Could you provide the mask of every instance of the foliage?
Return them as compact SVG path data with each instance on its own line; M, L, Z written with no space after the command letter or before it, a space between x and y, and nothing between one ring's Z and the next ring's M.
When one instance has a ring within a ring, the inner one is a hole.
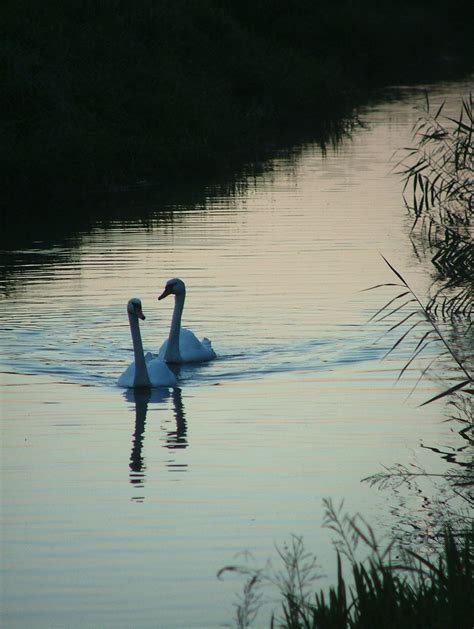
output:
M377 625L392 628L470 627L474 613L473 569L474 565L474 530L467 532L459 546L450 530L446 530L443 552L434 560L429 560L414 551L399 550L400 559L395 558L393 542L382 548L371 528L361 516L339 518L339 514L327 500L327 525L340 534L338 557L338 588L331 588L327 601L322 593L316 596L316 604L309 610L299 609L298 622L284 625L292 629L307 627L330 629L358 628L373 627L376 620ZM352 570L353 585L346 587L340 557L342 552L349 558ZM371 551L367 560L360 562L355 559L354 550L361 541Z
M22 185L48 192L53 184L108 185L145 180L162 181L171 174L180 177L229 166L262 153L267 142L281 143L286 131L302 127L320 135L355 102L347 94L356 88L427 73L439 60L440 45L461 59L470 59L471 35L468 25L473 6L465 0L456 0L447 7L442 2L388 2L337 0L332 3L307 2L262 2L198 0L142 0L138 3L110 0L104 2L4 0L0 12L2 75L1 165L9 190Z
M440 350L421 371L420 380L440 357L447 356L457 368L460 376L455 384L424 404L462 390L469 394L473 393L472 367L469 363L472 353L472 318L474 302L474 244L472 238L472 220L474 205L474 118L473 99L471 94L463 102L458 119L443 115L444 103L432 114L427 95L425 112L413 128L415 147L404 149L401 173L405 180L404 196L407 207L414 218L412 231L417 231L423 245L427 246L438 275L436 279L434 293L425 306L396 268L383 258L400 282L376 286L395 286L403 289L374 314L372 318L381 321L395 317L396 321L387 332L398 330L402 333L389 350L388 355L406 339L415 338L417 342L411 357L400 372L400 378L411 364L430 346L437 344ZM442 330L444 321L452 324L447 332Z
M474 612L474 528L468 529L458 540L448 527L445 531L443 548L435 558L427 558L412 550L395 549L394 541L383 547L368 523L359 515L351 517L342 514L342 504L336 509L330 500L325 500L326 512L324 524L336 534L337 566L337 584L326 593L322 590L311 596L291 579L283 582L280 594L282 601L282 616L279 620L272 617L271 626L293 629L370 629L376 625L396 629L403 627L409 629L444 629L448 627L471 629ZM283 562L283 573L290 575L305 573L304 561L308 567L308 556L301 541L289 548L289 552L280 555ZM275 579L262 570L250 574L247 568L232 566L220 571L219 576L228 571L240 572L249 576L245 587L254 587L265 582L273 583ZM347 585L344 576L343 561L348 561L352 572L351 584ZM357 557L359 546L365 547L369 553L366 559L361 561ZM236 625L240 627L250 627L258 610L254 610L250 622ZM239 619L248 618L241 609Z
M463 390L470 394L474 392L472 388L474 381L466 361L462 358L454 344L450 342L439 326L431 309L425 306L401 274L382 256L384 260L400 282L394 283L387 283L374 286L365 290L371 290L383 287L397 287L403 290L392 298L373 315L371 319L381 321L395 317L396 322L388 328L387 333L400 329L404 331L388 351L385 357L395 350L406 339L416 335L416 345L413 350L411 357L401 370L399 376L399 380L413 362L433 343L437 344L440 349L422 370L419 381L439 358L448 356L457 368L460 375L456 383L452 386L423 403L423 405L452 394L458 391ZM402 328L407 324L408 328Z
M405 149L402 173L405 179L404 195L407 207L414 217L413 231L418 233L421 242L427 245L438 273L437 282L441 282L427 305L423 303L398 270L383 257L398 281L373 287L398 287L400 291L375 313L371 319L390 322L387 333L398 332L398 338L389 349L386 356L408 340L413 341L411 356L400 371L399 379L416 359L424 356L428 347L436 349L428 356L417 383L445 356L458 375L456 383L428 400L424 404L449 396L448 406L451 411L451 419L464 425L459 432L465 443L457 448L425 447L441 455L452 466L443 473L431 473L417 465L406 466L397 464L363 480L381 489L389 487L397 492L401 484L421 498L421 511L426 510L418 524L416 514L411 511L404 517L410 533L403 532L403 512L398 513L397 541L412 543L415 537L425 545L439 538L443 528L450 528L444 543L472 526L473 488L474 478L472 406L473 385L471 324L473 301L473 274L474 250L471 233L472 212L474 205L474 173L473 150L474 124L473 100L471 96L462 103L462 109L458 119L442 118L443 104L432 114L427 96L425 114L414 126L415 148ZM424 486L428 482L434 485L429 493ZM445 552L451 552L447 545Z
M440 285L426 309L443 318L463 317L471 321L474 302L474 244L472 238L472 218L474 210L474 114L472 94L463 101L458 119L442 115L444 103L432 114L427 96L425 113L415 124L413 131L416 147L405 149L401 172L405 180L405 199L407 207L414 217L413 227L428 244Z
M286 599L297 602L301 606L309 605L313 584L320 576L316 557L305 549L303 539L293 535L289 543L284 543L282 547L276 547L277 553L281 561L281 568L275 569L270 561L264 568L254 568L248 560L246 565L232 565L226 566L219 571L217 577L221 578L225 573L235 573L246 576L246 580L243 587L243 592L236 605L235 626L241 629L251 626L256 618L261 607L266 601L263 594L263 589L269 587L277 591ZM252 559L250 555L246 555L247 560Z
M472 421L473 413L472 397L458 393L451 398L447 405L450 411L450 420L462 426L458 433L462 440L461 445L451 446L436 446L420 445L425 449L430 450L445 460L449 467L443 472L430 472L415 462L408 465L397 464L390 467L383 466L383 471L362 479L379 489L391 489L395 500L400 496L399 503L394 511L397 515L394 530L398 541L408 546L422 543L424 547L438 548L443 531L448 526L454 535L459 535L471 525L474 506L474 461L473 454L474 438ZM417 497L415 501L406 501L407 493Z

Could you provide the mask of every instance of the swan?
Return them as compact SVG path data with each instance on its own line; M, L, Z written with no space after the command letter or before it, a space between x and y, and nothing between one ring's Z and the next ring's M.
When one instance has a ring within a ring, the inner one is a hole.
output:
M186 291L184 282L181 279L175 278L167 281L164 291L158 298L159 301L171 294L175 294L175 302L168 340L164 342L159 351L158 357L169 363L203 362L214 359L216 355L208 338L204 338L201 342L192 331L181 327L181 319L184 306Z
M142 309L142 305L140 299L136 298L131 298L127 305L127 309L133 345L135 361L122 373L117 382L118 386L130 388L143 387L171 387L176 386L177 382L176 377L163 360L158 359L150 353L144 354L138 319L145 319Z

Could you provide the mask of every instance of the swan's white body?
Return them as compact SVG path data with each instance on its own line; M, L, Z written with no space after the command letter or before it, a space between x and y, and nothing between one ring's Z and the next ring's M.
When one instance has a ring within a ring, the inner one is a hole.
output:
M173 363L197 362L209 361L217 356L212 348L211 343L206 337L201 342L190 329L181 328L179 335L179 359L172 360L167 357L167 352L170 340L166 340L162 345L159 351L158 357L164 361Z
M147 387L171 387L176 386L177 382L176 377L163 360L155 357L150 353L144 354L138 320L139 318L146 319L143 314L140 299L134 298L128 302L127 308L133 345L135 361L122 373L117 382L118 386L130 388Z
M216 355L211 345L211 342L205 337L201 342L190 329L181 328L181 321L185 298L186 291L184 282L179 279L173 279L168 281L163 292L158 298L160 300L170 294L175 294L175 303L168 341L164 342L159 351L159 358L169 363L203 362L214 359Z

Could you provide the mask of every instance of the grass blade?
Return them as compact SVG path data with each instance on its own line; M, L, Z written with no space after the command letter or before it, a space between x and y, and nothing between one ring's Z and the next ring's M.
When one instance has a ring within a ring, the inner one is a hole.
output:
M442 398L462 389L468 385L468 384L472 384L472 380L465 380L465 381L458 383L447 390L431 398L420 405L420 407Z

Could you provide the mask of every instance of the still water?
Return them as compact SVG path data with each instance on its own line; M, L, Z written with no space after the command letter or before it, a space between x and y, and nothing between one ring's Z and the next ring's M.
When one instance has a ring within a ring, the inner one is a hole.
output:
M387 324L366 321L393 294L388 290L363 292L366 287L394 280L379 254L388 258L423 297L431 284L429 263L417 260L408 235L410 226L402 201L400 178L392 173L394 150L410 144L410 130L425 99L422 90L406 90L396 99L365 108L351 137L325 153L316 145L301 146L295 153L275 156L268 172L243 178L228 196L210 188L203 204L156 207L156 219L146 222L121 220L78 233L53 245L37 242L29 248L11 252L12 263L0 302L2 453L2 626L13 629L217 627L232 620L232 606L241 583L234 579L216 580L216 572L246 550L262 565L293 534L302 535L308 548L317 554L326 583L334 577L335 565L330 532L322 528L323 498L343 499L350 514L359 511L382 533L397 525L397 507L391 495L371 488L360 480L381 470L381 465L420 463L443 472L443 462L421 447L422 443L448 444L455 438L445 423L444 405L417 406L439 390L428 378L407 398L420 372L415 367L396 385L395 380L410 351L401 349L382 361L391 339L379 340ZM183 325L212 340L218 359L206 364L181 367L178 388L137 395L114 384L132 358L126 306L129 297L140 296L147 319L141 325L145 351L156 351L168 334L173 300L156 301L167 279L180 276L188 286ZM429 86L432 102L448 99L448 111L456 115L467 84Z

